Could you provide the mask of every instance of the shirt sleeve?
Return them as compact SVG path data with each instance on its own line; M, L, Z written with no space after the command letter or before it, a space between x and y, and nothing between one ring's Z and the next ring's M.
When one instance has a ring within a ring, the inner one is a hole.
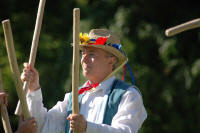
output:
M27 94L27 101L29 110L32 116L36 119L38 127L38 132L41 133L47 133L45 132L52 133L60 133L64 131L65 124L66 120L66 113L69 94L69 93L66 94L64 99L62 102L60 101L52 108L48 111L47 110L44 106L43 103L43 101L41 89L38 90Z
M90 122L87 122L87 133L94 133L92 132L99 133L137 133L142 124L146 118L147 116L147 114L143 104L142 96L140 94L135 88L132 87L128 89L128 90L123 96L121 101L119 105L117 113L115 115L112 120L111 127L110 125L102 124L98 124Z

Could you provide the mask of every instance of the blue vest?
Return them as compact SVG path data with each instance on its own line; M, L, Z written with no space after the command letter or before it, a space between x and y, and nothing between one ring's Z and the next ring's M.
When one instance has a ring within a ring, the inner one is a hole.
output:
M117 112L118 110L118 106L120 102L123 95L126 91L131 85L128 84L120 80L116 79L113 83L112 87L109 94L108 93L108 98L106 107L103 121L103 124L111 125L112 119ZM72 94L70 94L69 101L68 100L67 116L72 113ZM70 128L70 124L68 119L66 122L65 133L73 133L69 130ZM80 96L79 94L79 108L81 108L81 102L83 95L82 93ZM135 86L133 87L137 89L135 90L138 90Z

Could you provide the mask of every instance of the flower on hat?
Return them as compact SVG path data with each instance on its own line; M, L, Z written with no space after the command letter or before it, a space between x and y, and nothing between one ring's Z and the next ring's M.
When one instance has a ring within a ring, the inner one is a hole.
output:
M120 51L121 51L121 44L115 44L107 43L108 37L100 37L96 39L90 38L88 34L89 33L80 33L79 38L80 36L80 45L108 45L117 49Z
M121 44L112 44L112 47L117 48L115 49L121 50L121 46L122 48Z
M79 36L80 40L80 44L83 45L88 45L86 44L91 45L105 45L107 40L107 37L100 37L96 39L90 39L89 35L86 33L80 33Z
M95 40L97 41L93 44L101 45L105 45L106 41L107 41L107 37L99 37L99 38Z
M79 34L80 40L80 44L86 45L87 44L90 42L90 38L87 33L81 33Z

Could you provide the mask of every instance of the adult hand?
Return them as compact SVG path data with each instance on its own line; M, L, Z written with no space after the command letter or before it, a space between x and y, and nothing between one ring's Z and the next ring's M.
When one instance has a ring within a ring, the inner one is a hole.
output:
M30 118L25 121L20 122L19 125L18 130L14 133L37 133L37 124L34 118Z
M70 130L75 132L84 133L86 132L87 126L87 122L84 117L83 115L79 114L70 114L67 118L69 121L70 119Z
M0 92L0 108L1 110L1 105L5 104L7 106L8 105L8 101L7 100L8 94L7 94L4 92Z
M30 92L34 91L38 89L40 89L39 78L39 74L38 72L34 67L27 63L24 63L24 68L22 73L21 75L21 79L23 83L25 81L30 82L29 89Z

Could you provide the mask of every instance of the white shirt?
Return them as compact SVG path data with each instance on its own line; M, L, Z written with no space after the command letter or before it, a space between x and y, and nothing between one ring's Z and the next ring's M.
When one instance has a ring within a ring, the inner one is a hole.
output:
M112 120L111 125L102 124L105 109L109 91L113 83L116 78L114 76L99 84L94 91L85 92L81 102L80 114L83 114L87 122L87 129L86 133L137 133L142 124L146 118L147 114L143 104L142 98L138 91L131 87L127 90L123 96L119 105L118 110ZM64 99L61 103L60 101L51 109L49 111L43 106L41 89L27 94L27 100L29 109L32 116L36 119L38 126L38 133L65 133L65 125L67 116L66 115L68 104L69 93L66 94Z

